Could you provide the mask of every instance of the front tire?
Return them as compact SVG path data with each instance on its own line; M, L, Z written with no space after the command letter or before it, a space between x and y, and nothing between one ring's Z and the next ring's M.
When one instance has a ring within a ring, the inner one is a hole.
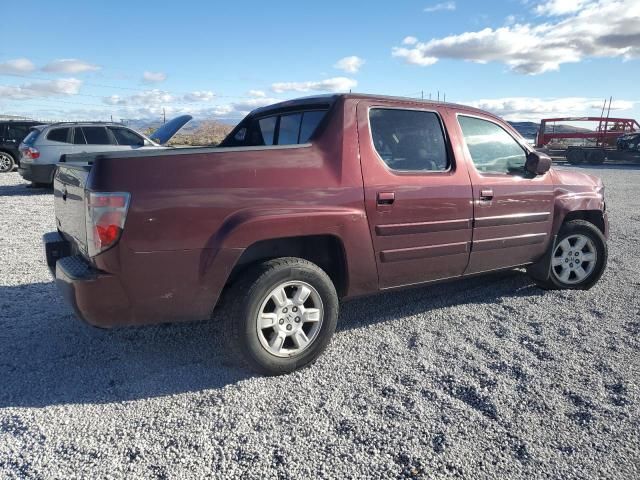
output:
M15 161L12 155L7 152L0 152L0 173L6 173L10 172L14 169L15 165Z
M231 287L222 328L228 335L228 343L236 356L254 370L262 374L273 375L285 374L312 364L326 348L336 328L339 308L338 296L331 280L326 273L315 264L300 258L286 257L264 262L247 271L239 282Z
M590 289L601 277L606 267L608 252L606 241L601 231L592 223L582 220L572 220L564 224L561 228L550 256L549 275L547 279L542 281L537 281L540 286L547 289Z

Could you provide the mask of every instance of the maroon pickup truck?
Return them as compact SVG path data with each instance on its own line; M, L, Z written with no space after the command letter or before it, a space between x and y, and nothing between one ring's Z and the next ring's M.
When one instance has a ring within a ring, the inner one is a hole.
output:
M459 105L378 96L348 94L302 98L252 111L217 148L191 148L135 153L110 153L69 159L59 165L54 184L57 231L44 236L47 261L63 294L87 323L103 327L208 319L219 303L223 312L216 316L234 349L252 367L269 375L287 372L311 363L328 344L336 326L340 299L524 266L542 288L588 289L600 278L606 265L608 228L602 180L580 172L551 169L551 159L533 150L506 122L486 112Z

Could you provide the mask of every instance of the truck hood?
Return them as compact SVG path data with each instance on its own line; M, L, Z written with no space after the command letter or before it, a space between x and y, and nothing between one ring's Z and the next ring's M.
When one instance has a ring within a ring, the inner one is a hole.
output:
M149 136L151 140L158 144L163 145L167 143L181 128L193 118L191 115L183 115L172 119L160 127Z

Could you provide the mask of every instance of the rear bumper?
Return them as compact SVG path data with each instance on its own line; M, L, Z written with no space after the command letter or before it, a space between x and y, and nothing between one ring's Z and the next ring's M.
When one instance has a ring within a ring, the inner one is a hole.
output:
M117 277L95 269L80 255L70 255L69 244L56 232L46 234L43 238L46 259L50 270L55 279L57 288L74 309L78 317L87 323L97 327L106 328L121 324L131 323L131 310L129 301Z
M44 183L49 184L53 183L53 179L55 172L56 164L44 164L24 163L20 163L18 170L20 174L25 180L36 183Z

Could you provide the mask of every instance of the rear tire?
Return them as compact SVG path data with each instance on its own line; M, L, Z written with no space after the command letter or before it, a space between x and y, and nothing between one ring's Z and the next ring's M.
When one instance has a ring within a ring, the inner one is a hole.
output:
M7 152L2 151L0 154L0 173L7 173L12 171L16 165L15 160L11 154Z
M558 235L549 259L549 274L547 280L535 280L538 285L546 289L579 289L588 290L600 279L606 267L608 252L606 241L601 231L592 223L582 220L572 220L563 225Z
M238 282L230 287L221 321L223 330L227 336L227 342L237 359L259 373L270 375L280 375L305 367L314 362L327 346L336 328L339 309L339 302L335 287L327 274L315 264L301 258L285 257L264 262L248 270Z
M596 150L589 151L586 156L586 159L589 164L595 164L593 165L603 164L605 160L606 156L604 150L600 150L596 149Z
M569 149L566 153L566 158L569 163L573 165L577 165L583 163L585 160L585 156L584 152L580 149Z

